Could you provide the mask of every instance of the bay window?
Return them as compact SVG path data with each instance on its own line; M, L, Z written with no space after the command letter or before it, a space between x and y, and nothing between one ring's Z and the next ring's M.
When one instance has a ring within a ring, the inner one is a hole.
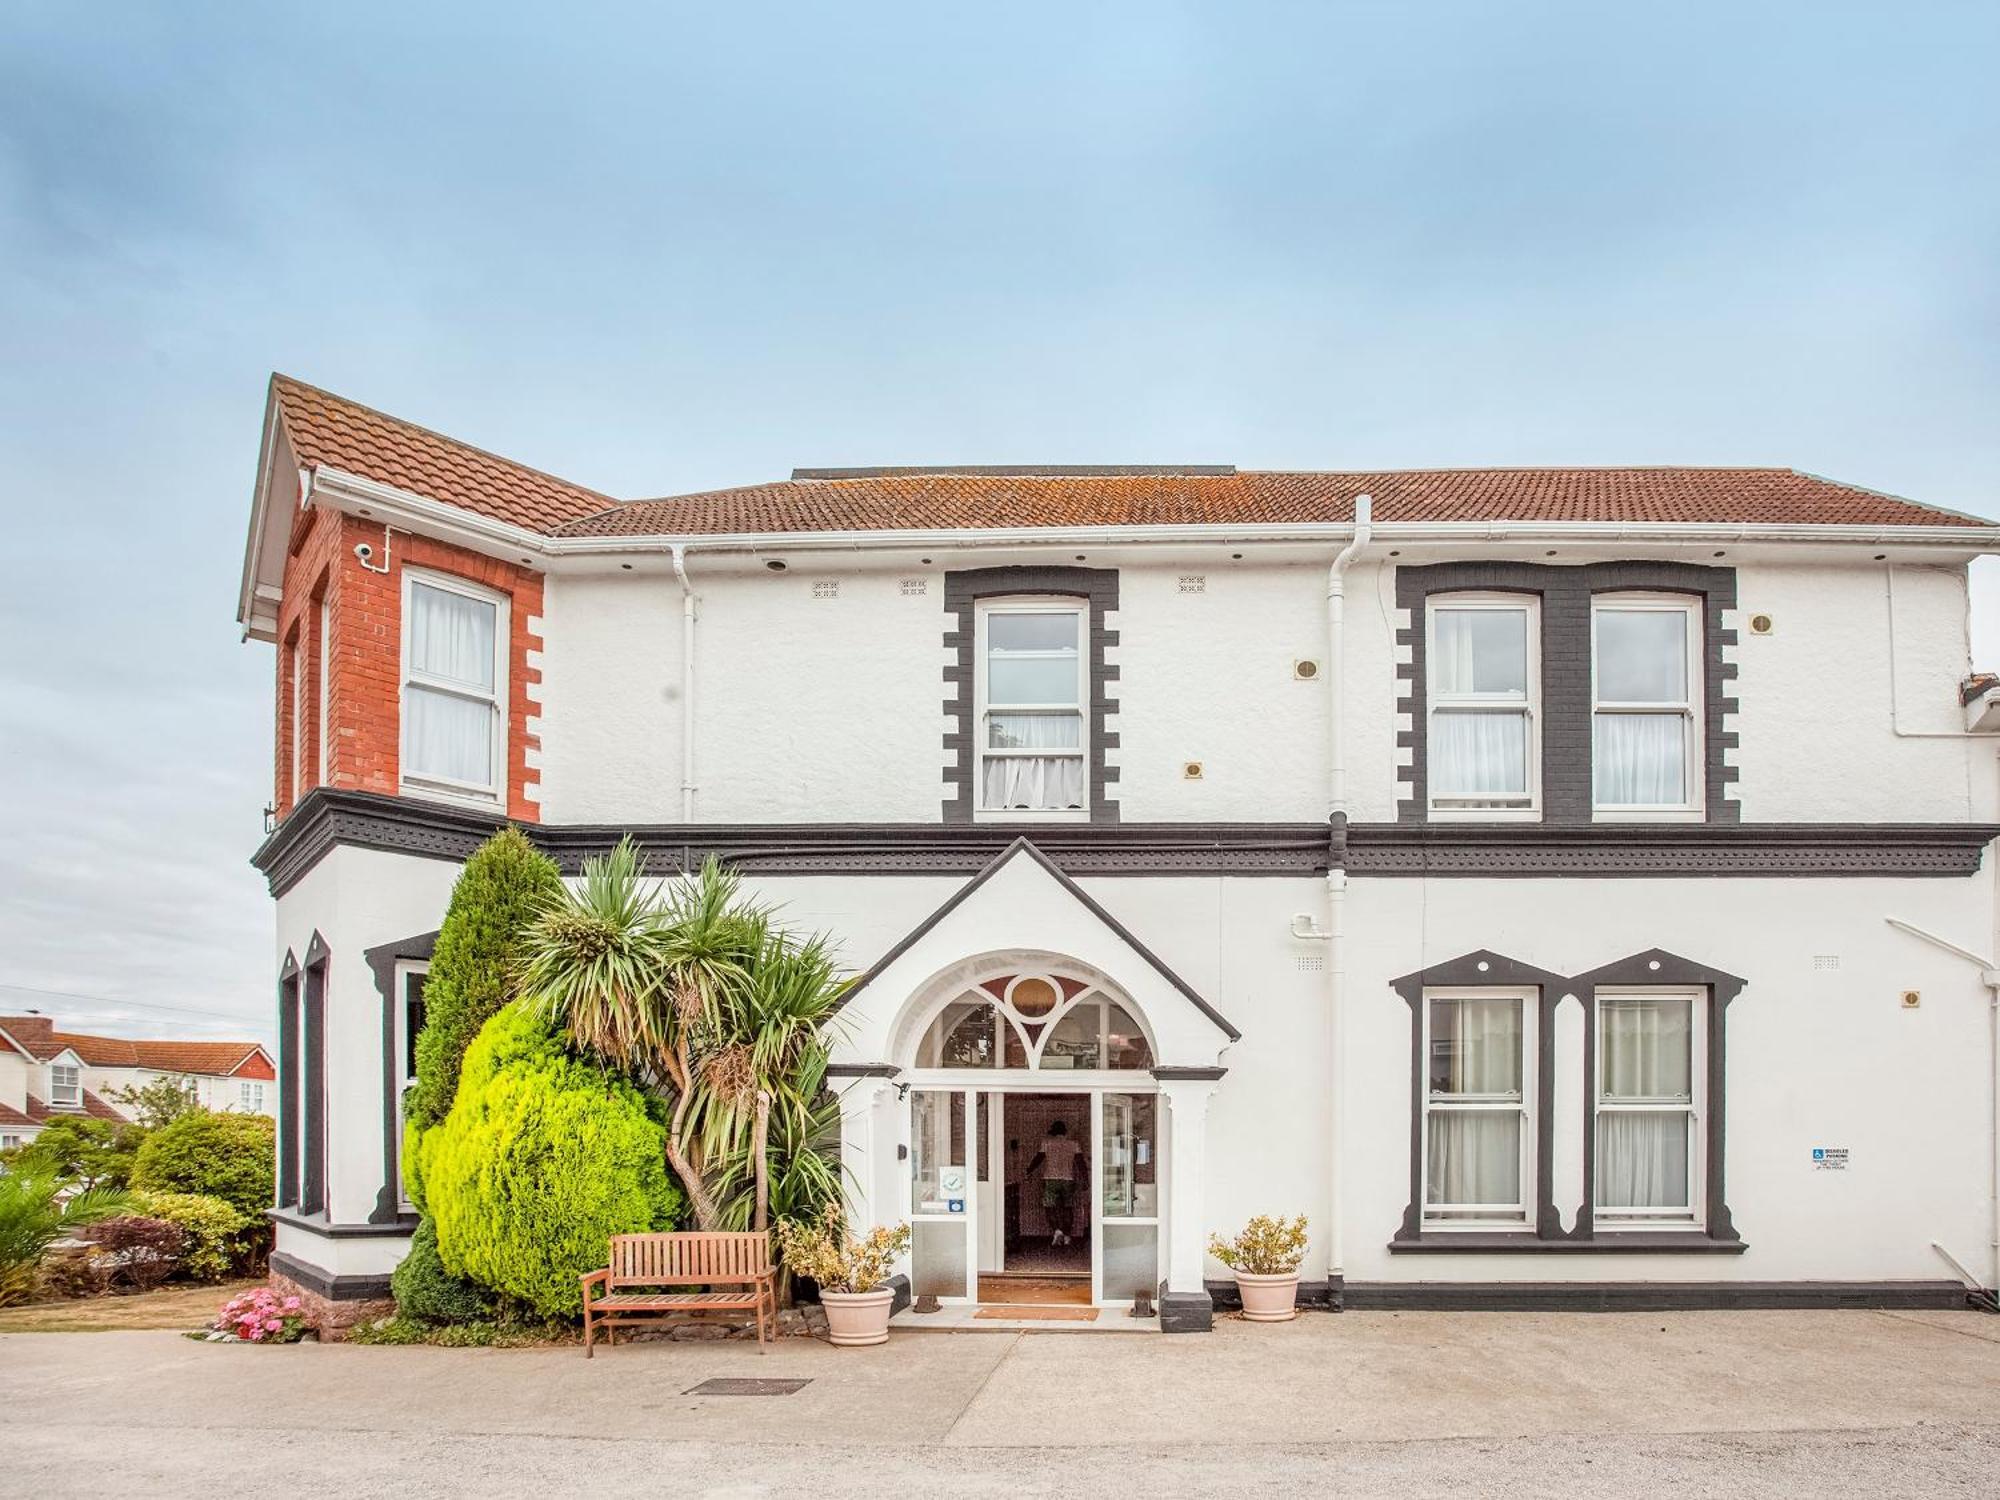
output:
M1593 603L1592 622L1594 805L1597 811L1615 813L1694 812L1701 808L1696 769L1702 736L1699 718L1700 619L1693 600L1643 596L1600 595Z
M1523 596L1467 595L1436 596L1428 605L1428 783L1432 811L1444 814L1523 815L1535 812L1539 787L1539 614L1537 600Z
M980 811L1012 815L1081 815L1087 807L1084 608L1069 602L1010 601L983 607L978 614L976 745Z
M1596 994L1598 1054L1596 1061L1594 1211L1597 1223L1694 1224L1701 1199L1697 1085L1702 1076L1705 1006L1694 992L1600 992Z
M404 678L402 690L401 774L404 783L447 794L492 801L501 800L504 783L506 602L499 596L454 579L405 571L404 600Z
M1429 993L1424 998L1423 1216L1436 1224L1519 1223L1526 1222L1534 1118L1526 1062L1533 1054L1533 1007L1523 992L1470 991L1459 993Z

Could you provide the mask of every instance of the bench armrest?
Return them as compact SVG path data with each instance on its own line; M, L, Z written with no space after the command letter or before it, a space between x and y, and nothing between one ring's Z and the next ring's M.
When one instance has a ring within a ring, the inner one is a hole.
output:
M582 1297L586 1304L590 1302L590 1288L594 1285L601 1287L608 1285L609 1269L605 1268L586 1274L580 1277Z

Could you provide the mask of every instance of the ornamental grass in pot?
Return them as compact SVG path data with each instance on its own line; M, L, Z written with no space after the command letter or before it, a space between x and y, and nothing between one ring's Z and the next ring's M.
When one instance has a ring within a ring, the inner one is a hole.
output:
M1259 1214L1230 1241L1212 1234L1208 1252L1235 1273L1244 1318L1251 1321L1287 1321L1295 1317L1299 1267L1307 1249L1307 1220L1303 1215L1291 1221Z
M832 1343L841 1347L886 1343L895 1290L886 1284L895 1261L909 1246L912 1232L907 1224L874 1227L861 1237L849 1235L839 1204L830 1202L816 1220L781 1222L777 1230L783 1264L794 1276L808 1277L818 1284Z

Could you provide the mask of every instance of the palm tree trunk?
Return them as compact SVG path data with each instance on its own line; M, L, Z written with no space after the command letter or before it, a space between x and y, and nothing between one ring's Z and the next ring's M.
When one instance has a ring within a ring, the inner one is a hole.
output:
M668 1163L687 1194L694 1211L697 1228L704 1232L714 1232L719 1228L717 1207L698 1170L682 1150L669 1129L665 1143L665 1153Z
M769 1194L767 1137L771 1096L768 1091L760 1089L756 1096L752 1146L755 1187L755 1199L753 1229L758 1232L767 1231Z

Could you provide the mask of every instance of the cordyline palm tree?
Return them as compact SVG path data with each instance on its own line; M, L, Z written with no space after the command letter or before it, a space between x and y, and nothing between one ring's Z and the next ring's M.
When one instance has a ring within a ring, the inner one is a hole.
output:
M53 1176L44 1173L0 1172L0 1307L25 1299L33 1290L40 1261L49 1248L72 1232L126 1211L130 1203L125 1192L96 1187L62 1199L62 1184Z
M666 1159L688 1194L700 1229L768 1225L770 1143L775 1136L784 1165L781 1209L799 1202L811 1210L837 1187L823 1092L826 1047L817 1030L836 1007L841 986L824 941L796 942L772 926L768 910L740 898L740 879L711 859L697 876L657 891L645 881L637 847L625 839L608 857L586 861L580 888L554 896L523 937L521 992L581 1047L645 1082L669 1102Z

